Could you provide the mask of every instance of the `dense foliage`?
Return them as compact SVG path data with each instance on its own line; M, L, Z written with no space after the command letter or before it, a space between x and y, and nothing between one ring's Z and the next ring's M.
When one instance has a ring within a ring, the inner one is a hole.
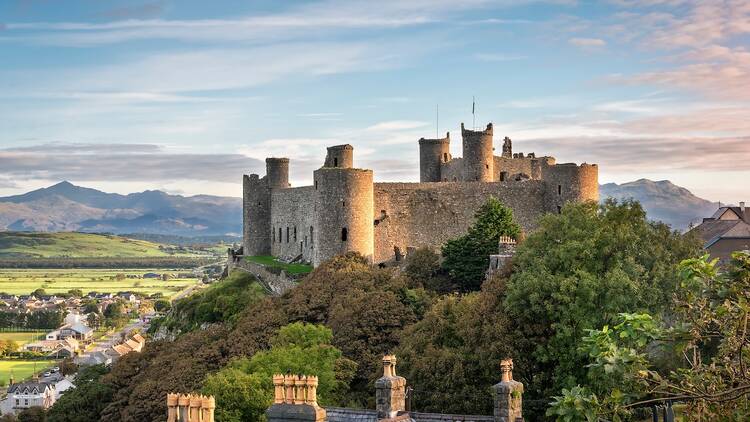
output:
M548 215L542 218L539 229L529 236L519 248L514 259L515 270L508 283L505 308L514 323L512 336L518 358L517 366L527 389L539 397L547 397L565 387L572 387L586 377L585 355L578 350L585 330L613 323L619 313L645 311L660 314L670 302L671 296L679 284L676 268L681 260L697 255L700 246L695 240L671 231L668 226L648 221L642 207L636 202L617 203L610 201L601 206L594 203L567 205L561 215Z
M705 258L685 260L681 266L681 287L673 296L673 312L668 320L658 323L648 314L622 314L617 325L589 331L581 347L589 356L588 375L584 385L562 390L562 394L556 398L548 413L560 420L582 420L595 421L601 418L618 421L630 417L632 408L645 404L674 400L683 403L686 420L750 420L747 396L750 392L750 356L745 349L749 340L748 321L750 314L750 252L736 252L729 271L719 272L715 263ZM665 353L679 366L673 368L659 361Z
M234 321L243 310L251 303L262 298L266 294L252 275L241 271L235 271L225 280L220 283L216 283L199 292L174 303L172 313L164 320L152 326L154 330L162 326L173 331L183 332L195 329L204 324ZM167 309L166 305L157 303L162 310Z
M476 211L474 224L469 228L468 233L458 238L449 240L442 248L443 261L442 266L463 291L474 291L479 289L489 266L489 256L498 252L498 243L501 236L509 236L515 239L519 236L520 228L513 220L512 211L495 198L491 198Z
M65 317L65 312L61 309L50 309L48 310L37 310L33 312L0 311L0 328L12 328L22 330L49 329L54 329L62 325Z
M344 396L357 364L343 357L341 351L330 345L333 335L330 329L323 326L298 322L282 327L271 342L272 346L269 350L259 352L250 358L245 357L235 360L218 372L207 377L202 392L216 397L217 403L216 422L241 422L251 420L260 420L272 402L273 394L272 375L281 373L304 374L315 374L319 381L317 392L320 405L345 404L338 399Z
M101 382L102 376L107 373L107 369L102 365L81 368L78 372L75 381L76 387L74 392L68 392L60 397L55 404L47 413L47 422L86 422L98 420L101 411L107 403L111 401L113 390L111 385Z

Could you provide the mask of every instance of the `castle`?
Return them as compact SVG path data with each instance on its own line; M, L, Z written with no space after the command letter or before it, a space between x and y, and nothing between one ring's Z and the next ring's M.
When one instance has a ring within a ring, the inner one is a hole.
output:
M377 263L400 259L409 247L426 247L438 248L447 240L464 234L473 221L475 212L491 195L512 209L516 220L526 232L533 229L539 217L546 213L558 213L566 202L598 201L598 168L596 164L556 164L554 157L537 157L533 154L513 153L511 140L505 137L500 156L494 155L492 123L483 130L468 130L461 124L463 158L453 158L450 153L450 137L419 140L420 183L374 183L372 170L355 168L353 147L349 145L329 146L323 166L313 173L313 185L293 188L288 184L289 158L266 158L266 175L262 178L255 174L243 176L243 255L271 255L288 260L300 260L317 265L336 255L355 250Z

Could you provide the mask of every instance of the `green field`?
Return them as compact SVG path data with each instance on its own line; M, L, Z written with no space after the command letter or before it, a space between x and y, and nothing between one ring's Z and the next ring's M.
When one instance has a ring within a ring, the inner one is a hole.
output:
M122 258L137 257L187 257L211 255L215 251L201 250L201 251L160 244L147 241L130 239L113 235L94 234L70 232L53 233L0 232L0 257L72 258L118 257Z
M37 373L55 365L56 361L52 360L37 360L33 361L25 360L0 360L0 379L7 383L11 374L12 373L17 383L18 382L31 377L34 373L35 368Z
M278 261L272 256L251 256L246 258L248 261L263 265L270 268L279 268L283 270L288 274L305 274L311 272L313 268L312 266L305 264L290 264Z
M80 289L85 294L92 291L103 293L114 293L122 291L129 291L146 295L161 293L166 297L170 297L186 288L199 282L197 278L171 279L164 281L160 279L138 279L126 278L122 280L114 279L118 274L127 275L142 275L148 272L161 273L177 273L179 270L151 269L127 270L97 269L0 269L0 292L17 295L28 294L39 288L43 288L47 294L65 293L73 289Z
M0 340L10 340L14 341L21 347L26 344L39 340L43 340L45 337L45 332L41 331L28 331L8 332L4 332L0 331Z

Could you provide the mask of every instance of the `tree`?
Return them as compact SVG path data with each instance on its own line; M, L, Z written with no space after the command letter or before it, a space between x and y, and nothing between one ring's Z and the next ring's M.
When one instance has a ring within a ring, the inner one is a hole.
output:
M329 404L336 403L336 397L334 393L346 389L354 371L354 363L342 357L341 351L330 345L333 335L330 329L323 326L297 322L283 327L272 341L273 346L270 350L257 353L251 358L241 358L234 361L217 373L208 376L204 385L203 392L215 396L217 401L217 422L237 422L249 420L260 420L273 398L272 375L280 373L316 375L319 381L318 390L318 399L321 404Z
M154 309L159 312L165 312L171 309L171 302L165 299L158 299L154 304Z
M541 219L539 229L519 245L514 260L514 271L508 283L505 308L513 323L512 336L514 340L517 371L532 398L546 398L564 388L571 388L585 379L587 355L580 350L585 330L614 324L621 313L647 311L659 316L669 305L670 299L679 282L676 269L680 261L697 253L701 245L693 239L671 231L668 226L648 221L639 203L606 201L602 206L592 203L566 205L560 215L550 214Z
M612 329L606 326L599 330L590 330L584 341L584 348L590 359L588 378L585 385L562 391L562 395L556 397L548 414L562 420L563 415L582 413L615 420L629 416L631 409L640 404L657 403L664 400L677 400L685 403L685 415L694 420L750 420L749 396L750 390L750 355L746 350L750 336L748 321L750 317L750 252L735 252L732 257L731 267L722 273L716 266L716 261L709 261L708 256L686 260L680 266L681 283L673 298L673 311L668 321L657 326L649 315L620 315L623 321ZM676 368L663 367L655 358L657 350L670 350L681 364Z
M62 395L48 411L48 422L85 422L99 420L100 411L112 400L114 388L101 380L102 376L108 372L107 368L102 365L95 365L82 368L78 373L75 383L77 388Z
M499 241L501 236L519 237L520 228L513 220L512 211L495 198L491 196L488 201L482 205L475 215L476 220L466 235L448 241L442 248L443 261L442 266L463 291L475 291L479 289L489 266L489 256L498 253Z
M38 288L31 293L31 295L38 297L42 296L46 296L46 290L42 288Z
M75 297L83 297L83 291L80 289L72 289L68 291L68 294Z
M45 410L41 407L35 406L22 410L17 416L18 422L47 422L47 416Z

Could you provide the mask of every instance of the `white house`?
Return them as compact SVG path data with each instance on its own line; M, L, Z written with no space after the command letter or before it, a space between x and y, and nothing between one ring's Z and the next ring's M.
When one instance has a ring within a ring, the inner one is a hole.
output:
M44 382L32 381L30 382L25 382L9 385L7 392L7 397L0 405L3 414L15 414L25 409L32 407L41 407L45 409L49 408L55 403L57 395L56 394L55 385L50 383Z

